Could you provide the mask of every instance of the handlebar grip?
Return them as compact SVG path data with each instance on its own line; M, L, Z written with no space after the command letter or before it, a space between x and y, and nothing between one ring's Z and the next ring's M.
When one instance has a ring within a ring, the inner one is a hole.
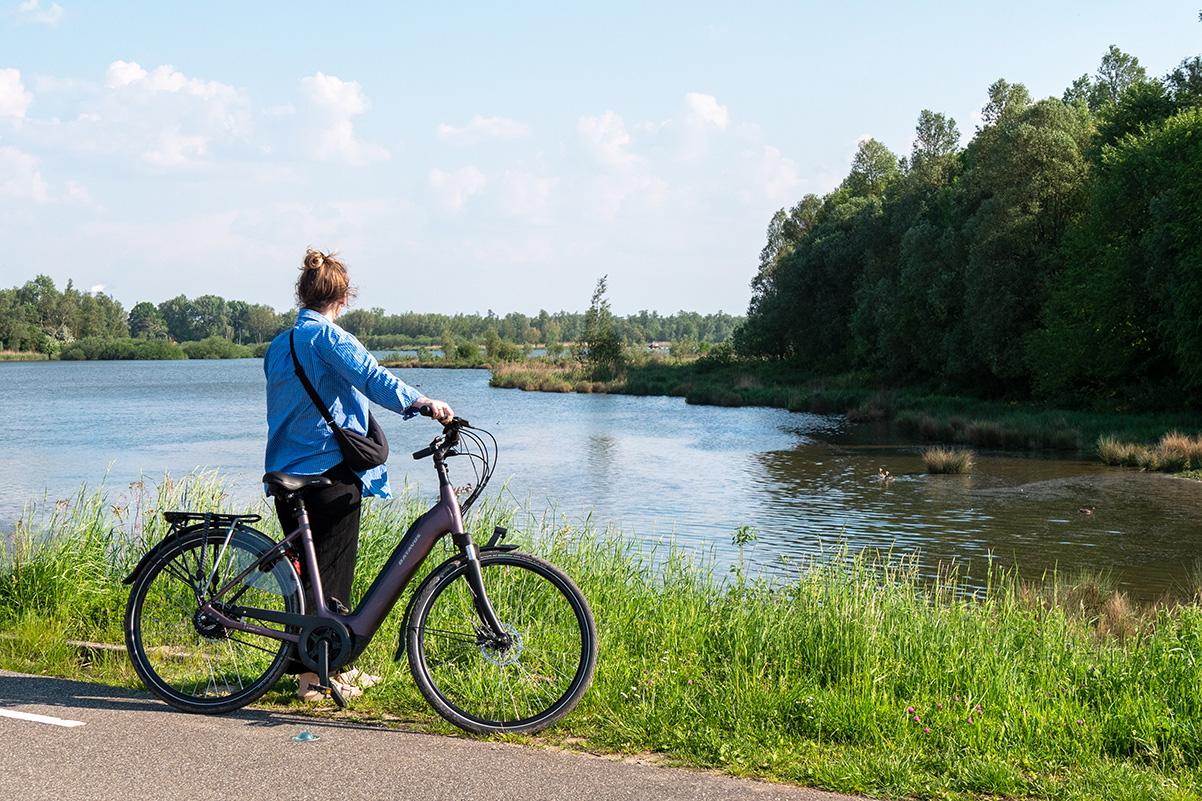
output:
M433 409L429 406L423 406L419 407L418 411L420 415L428 417L433 417Z
M431 456L434 452L434 446L432 445L417 451L412 454L414 460L420 460Z

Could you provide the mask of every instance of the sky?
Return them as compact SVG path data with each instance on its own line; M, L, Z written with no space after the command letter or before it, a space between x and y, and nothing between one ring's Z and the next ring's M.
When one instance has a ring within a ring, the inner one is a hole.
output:
M17 286L39 274L115 297L127 310L138 302L210 294L288 309L305 248L340 251L359 290L359 308L448 313L582 311L604 275L613 312L745 312L770 217L809 193L826 194L845 177L859 142L873 136L900 156L909 154L919 113L926 108L954 118L967 143L993 80L1025 84L1034 98L1058 97L1115 43L1157 77L1202 51L1202 0L947 2L561 2L91 2L80 0L0 0L0 287Z

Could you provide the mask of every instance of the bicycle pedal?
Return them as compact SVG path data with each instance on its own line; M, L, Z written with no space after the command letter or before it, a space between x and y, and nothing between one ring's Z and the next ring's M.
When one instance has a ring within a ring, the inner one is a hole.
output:
M347 709L347 702L338 688L335 684L331 683L329 687L322 688L328 697L332 698L336 705L341 709Z

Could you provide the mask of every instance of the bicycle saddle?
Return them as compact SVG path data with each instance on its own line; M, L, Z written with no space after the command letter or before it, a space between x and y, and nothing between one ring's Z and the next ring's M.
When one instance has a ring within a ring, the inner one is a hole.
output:
M294 493L308 488L329 486L333 483L331 479L322 475L297 475L289 474L279 471L273 471L265 474L262 479L263 483L269 486L269 493L273 495Z

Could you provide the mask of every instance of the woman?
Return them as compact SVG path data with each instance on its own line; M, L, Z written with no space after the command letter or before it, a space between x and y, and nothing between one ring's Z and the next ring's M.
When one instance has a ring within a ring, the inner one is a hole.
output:
M409 418L425 407L439 422L450 422L454 413L446 403L425 397L381 367L357 339L333 322L356 294L343 263L330 255L309 249L295 289L300 309L295 327L274 338L263 359L267 383L268 439L264 469L302 475L325 474L334 484L306 493L305 503L314 535L318 565L329 605L349 604L357 553L361 500L364 495L391 498L385 464L359 473L344 465L342 453L328 426L295 371L292 352L318 395L326 404L336 424L364 435L367 431L369 400ZM360 695L363 687L378 680L351 668L333 678L344 696ZM318 676L297 663L299 697L306 700L321 699ZM277 502L277 511L284 533L294 531L298 523L283 504ZM306 581L306 602L315 603Z

